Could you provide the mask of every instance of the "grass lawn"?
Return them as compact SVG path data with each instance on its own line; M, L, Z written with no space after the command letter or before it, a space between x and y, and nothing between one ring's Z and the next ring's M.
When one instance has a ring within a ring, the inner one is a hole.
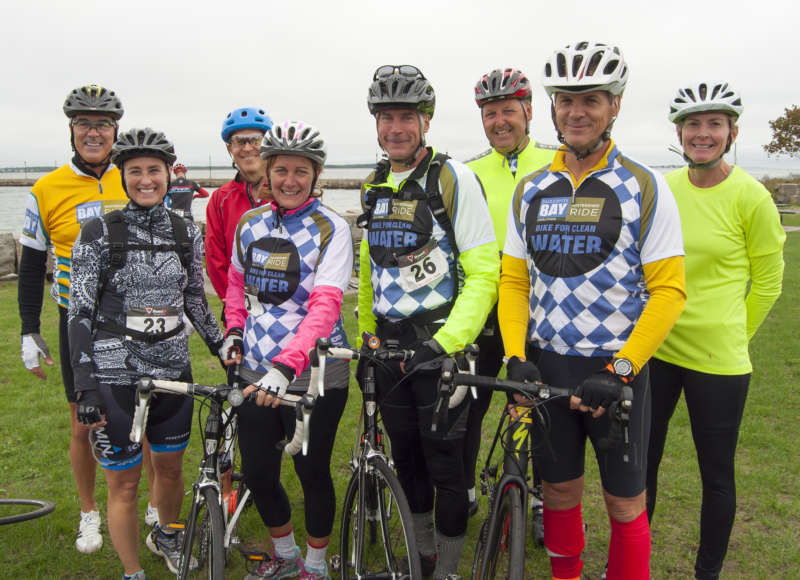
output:
M785 254L784 293L750 347L755 367L737 453L738 514L723 574L727 578L794 578L800 568L800 502L794 486L800 477L800 463L797 459L797 422L800 417L800 396L794 382L800 373L800 336L793 325L800 317L800 233L789 233ZM1 578L120 578L122 572L104 525L104 546L96 555L81 555L73 548L79 508L68 458L69 422L58 367L50 368L45 382L26 372L19 358L19 326L15 283L0 284L0 322L7 338L0 345L2 410L0 414L0 497L42 498L56 502L56 509L49 517L0 528ZM693 577L693 562L699 534L700 483L685 407L682 403L673 419L662 466L658 508L653 528L652 575L656 579ZM604 565L609 532L593 458L587 456L587 490L583 504L587 527L584 577L598 579ZM338 500L342 500L350 470L345 464L356 435L360 393L352 384L348 406L339 428L333 464ZM196 381L218 383L224 374L195 334L191 340ZM289 460L284 462L284 483L293 502L297 542L304 542L302 495ZM529 544L526 578L550 579L548 560L544 551ZM42 318L42 334L57 356L57 307L47 299ZM483 497L479 515L471 519L461 572L468 579L475 537L487 507ZM161 560L150 553L142 542L141 561L150 579L171 578ZM184 464L187 490L195 476L200 455L197 424ZM265 533L255 509L249 509L242 523L242 537L260 542ZM497 396L484 424L484 445L489 447L502 397ZM246 573L241 559L235 556L228 570L230 578L241 578ZM354 336L353 297L344 304L349 334ZM98 498L105 519L105 481L98 469ZM328 556L338 552L338 515ZM142 515L146 501L146 483L142 483L140 505Z

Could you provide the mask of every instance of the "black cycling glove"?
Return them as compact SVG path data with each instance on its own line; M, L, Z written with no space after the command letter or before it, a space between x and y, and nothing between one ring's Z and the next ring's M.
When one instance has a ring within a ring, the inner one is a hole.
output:
M521 359L516 356L512 356L507 363L507 379L520 382L541 382L541 375L539 370L533 362Z
M434 375L440 373L442 360L433 360L445 354L442 348L435 339L431 338L420 345L415 351L413 356L405 365L405 369L406 373L416 372L418 374Z
M80 391L78 394L77 409L77 420L84 425L89 425L102 421L102 416L106 411L104 401L102 395L95 389Z
M596 372L585 379L576 389L575 396L582 399L582 404L594 409L602 407L607 409L613 402L620 399L622 388L627 385L618 376L614 374L607 367Z

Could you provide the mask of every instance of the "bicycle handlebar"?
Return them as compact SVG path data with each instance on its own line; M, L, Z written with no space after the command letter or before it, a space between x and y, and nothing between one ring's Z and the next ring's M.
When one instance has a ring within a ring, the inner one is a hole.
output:
M150 399L153 392L162 392L187 396L201 396L215 399L221 403L226 401L233 407L237 407L244 402L244 396L242 391L238 386L220 385L206 385L185 382L153 379L146 376L137 382L137 398L131 430L129 437L132 442L141 443L149 413ZM308 448L308 424L316 393L311 396L284 395L280 404L294 405L298 408L295 434L292 440L287 442L283 441L278 444L287 454L294 455L301 450L305 456Z
M575 388L557 387L541 383L530 383L464 373L458 371L455 361L451 359L443 362L440 390L434 412L432 430L436 431L447 423L447 409L453 405L442 405L443 401L455 396L454 387L467 386L520 394L535 402L545 401L554 397L574 395ZM631 460L628 451L630 447L629 429L630 417L633 401L633 389L629 386L624 386L621 392L620 398L612 403L607 410L612 418L608 436L597 443L600 448L605 450L622 441L626 448L626 452L622 459L627 463Z

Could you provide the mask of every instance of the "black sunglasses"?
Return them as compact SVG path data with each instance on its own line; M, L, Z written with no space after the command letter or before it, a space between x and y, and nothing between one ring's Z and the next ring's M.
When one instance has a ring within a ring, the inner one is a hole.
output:
M425 78L421 71L416 67L412 65L383 65L376 69L373 78L374 81L385 79L394 75L415 79L419 78L424 80Z

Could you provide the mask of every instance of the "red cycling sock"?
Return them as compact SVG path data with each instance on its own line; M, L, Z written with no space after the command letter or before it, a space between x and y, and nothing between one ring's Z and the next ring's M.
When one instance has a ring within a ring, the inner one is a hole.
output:
M580 576L583 565L581 558L581 553L584 547L584 536L580 502L577 506L566 510L552 510L543 506L544 540L550 559L552 574L554 579L573 579Z
M648 580L650 576L649 564L651 548L651 541L649 524L645 510L637 518L630 522L619 522L610 517L611 531L608 560L607 580Z

